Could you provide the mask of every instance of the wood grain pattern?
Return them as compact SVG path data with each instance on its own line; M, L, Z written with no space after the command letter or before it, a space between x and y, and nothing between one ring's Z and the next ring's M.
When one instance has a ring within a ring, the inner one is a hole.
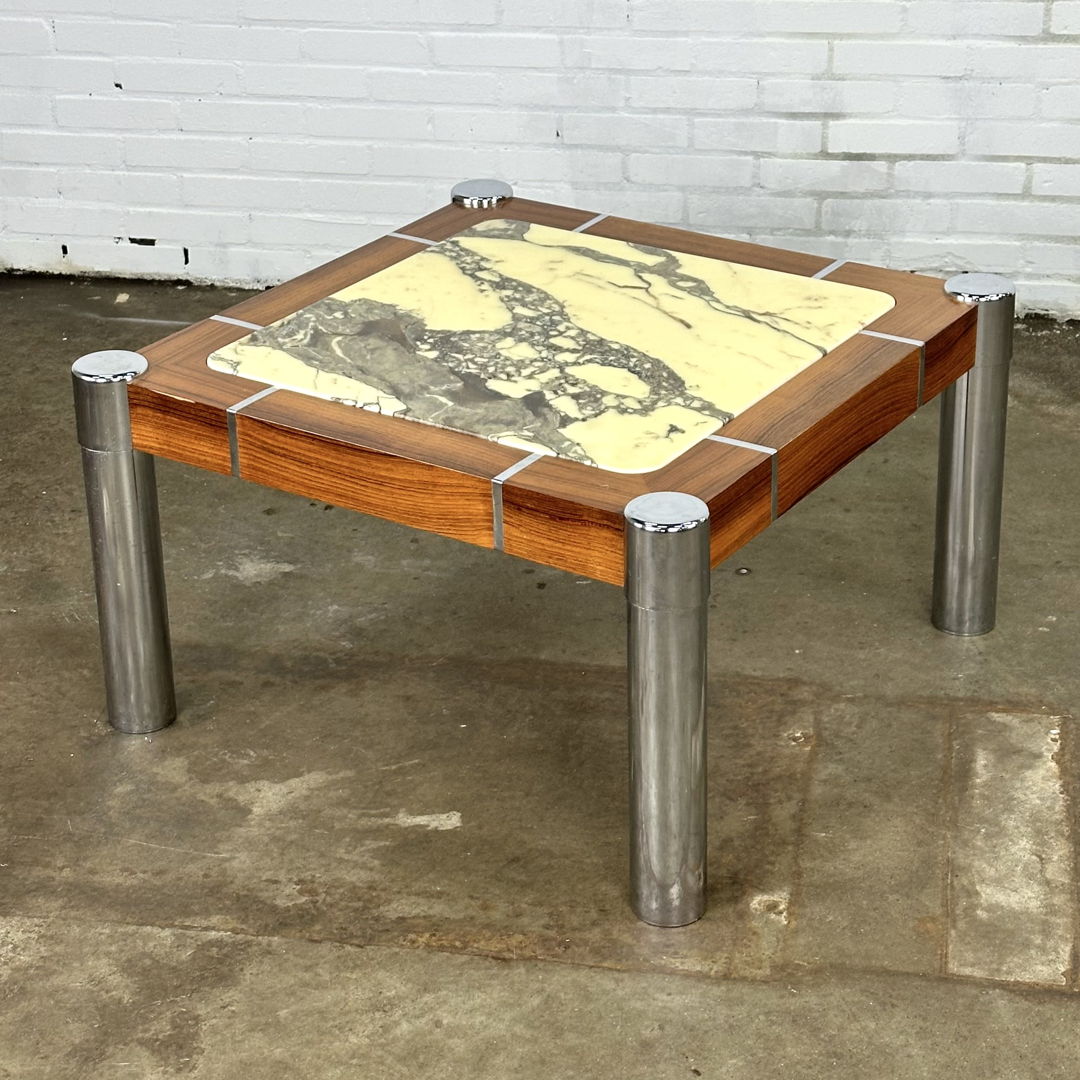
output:
M706 500L710 510L710 566L715 566L738 550L770 525L773 520L772 493L773 463L771 455L764 455L740 475L732 477L722 489Z
M576 462L545 457L510 478L503 486L504 550L512 554L612 584L624 583L624 507L632 498L650 491L678 490L699 496L710 506L710 547L713 566L766 527L771 519L771 463L769 455L707 440L667 467L647 474L619 474L604 472Z
M129 406L134 447L139 450L226 475L231 472L231 452L225 410L196 401L164 397L160 394L147 392L133 382L129 388Z
M410 459L269 422L241 413L236 419L240 477L244 479L481 546L493 547L493 511L490 479Z
M874 366L880 366L882 373L870 377L841 403L823 414L800 435L790 441L778 454L778 482L777 513L782 514L914 412L918 406L919 356L914 348L895 364L885 356L876 357Z
M723 427L723 435L778 449L778 513L784 512L918 407L919 347L857 335Z
M239 339L250 331L241 327L208 319L171 335L140 350L149 363L149 370L128 386L133 442L135 448L220 473L232 471L226 408L264 388L263 384L211 370L206 365L206 357L214 350Z
M652 225L617 217L609 217L583 231L590 234L692 254L804 276L812 276L834 260L814 255L789 251L663 226Z
M285 390L280 390L247 406L238 415L329 439L336 443L379 452L391 456L490 479L527 456L528 452L484 439L417 422L379 414L343 404ZM239 448L242 461L243 446L241 441Z
M972 366L974 359L975 306L958 302L945 293L943 279L880 268L858 263L846 263L826 276L827 280L878 290L892 295L896 301L895 307L865 329L926 342L923 402L928 401Z
M620 585L623 580L622 513L603 509L571 499L562 499L539 492L522 493L516 490L508 501L508 492L503 493L504 551L527 560L558 568L580 576Z
M699 497L709 505L711 514L711 559L713 566L771 523L772 455L706 439L665 468L650 475L650 490L671 490L686 491Z
M149 363L149 370L131 384L158 393L200 401L212 405L226 407L262 388L262 384L229 374L213 371L205 365L206 357L214 350L236 341L250 333L248 329L213 319L205 319L139 350Z
M475 437L285 391L277 391L245 408L235 419L241 476L247 479L484 546L493 545L492 478L527 455L523 452ZM706 440L663 469L648 474L618 474L555 458L542 458L502 484L505 551L617 585L623 581L623 508L632 497L650 490L681 490L700 496L711 506L711 556L715 565L772 521L771 455ZM918 403L918 349L859 334L722 428L724 436L777 448L778 510L783 512L914 410ZM142 350L152 367L129 388L136 447L225 474L231 467L226 410L265 385L208 369L208 353L247 334L247 329L208 319ZM871 326L874 330L927 342L924 399L929 399L970 367L974 356L975 308L949 299L939 280L847 263L828 275L829 279L891 293L898 305ZM266 325L425 248L416 241L385 237L227 310L227 316ZM609 217L586 230L593 234L807 276L828 265L828 259ZM447 205L398 230L433 240L445 239L485 219L508 217L573 230L596 213L514 198L487 212Z
M920 404L927 403L972 368L975 359L976 341L977 309L973 304L970 310L937 333L930 344L930 354L927 358Z

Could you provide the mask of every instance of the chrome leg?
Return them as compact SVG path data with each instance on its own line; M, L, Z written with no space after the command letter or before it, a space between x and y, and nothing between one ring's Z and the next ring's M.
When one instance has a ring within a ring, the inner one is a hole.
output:
M72 365L78 437L81 446L91 538L109 720L114 727L129 734L150 732L171 724L176 714L153 458L132 448L126 383L147 369L146 359L134 352L109 351L84 355Z
M945 632L965 636L985 634L993 629L995 623L1009 368L1012 351L1015 288L1012 282L995 274L960 274L946 281L945 290L958 300L978 304L975 366L942 394L937 515L932 618L933 625Z
M633 910L642 921L659 926L681 926L697 920L704 914L706 885L706 726L705 704L707 605L709 590L709 517L707 505L696 497L676 492L656 492L633 499L626 507L626 592L628 604L629 733L630 754L630 891Z

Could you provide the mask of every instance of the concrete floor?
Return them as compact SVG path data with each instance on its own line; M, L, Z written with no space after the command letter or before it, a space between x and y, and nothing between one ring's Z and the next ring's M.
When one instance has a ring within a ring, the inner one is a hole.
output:
M678 931L640 925L626 907L623 601L617 589L166 461L158 466L181 719L152 737L119 736L105 723L81 479L70 414L69 362L84 351L140 345L235 301L238 292L148 283L0 277L10 401L0 439L0 1077L504 1078L1074 1077L1080 1048L1076 818L1080 519L1080 330L1031 319L1020 327L1012 407L999 628L985 639L950 639L927 624L937 408L924 409L714 573L711 621L711 900L705 920Z

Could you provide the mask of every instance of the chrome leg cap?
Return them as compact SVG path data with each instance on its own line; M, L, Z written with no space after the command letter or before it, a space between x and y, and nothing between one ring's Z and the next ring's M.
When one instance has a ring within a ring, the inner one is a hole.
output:
M451 198L454 203L471 209L487 209L495 207L501 202L513 197L513 189L508 183L494 179L473 179L458 183L452 189Z
M956 275L946 280L944 288L946 293L959 301L967 303L984 303L1006 299L1011 296L1015 296L1016 290L1015 284L1009 279L1001 275L978 272L969 272Z
M72 373L77 378L89 383L106 383L129 382L147 371L149 362L138 352L119 350L107 350L86 354L75 361L72 366Z

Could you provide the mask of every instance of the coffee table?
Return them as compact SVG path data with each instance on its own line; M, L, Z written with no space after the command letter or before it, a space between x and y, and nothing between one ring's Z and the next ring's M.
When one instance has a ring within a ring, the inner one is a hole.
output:
M745 243L517 197L505 183L481 179L456 185L449 204L376 241L136 352L104 351L81 357L73 366L78 434L83 453L110 723L123 732L151 732L172 722L175 708L153 461L156 455L313 498L624 587L627 595L630 738L630 898L636 915L654 925L681 926L703 915L706 889L705 662L709 571L932 397L943 396L933 622L946 633L979 634L993 628L1014 288L1007 279L978 273L938 279Z

